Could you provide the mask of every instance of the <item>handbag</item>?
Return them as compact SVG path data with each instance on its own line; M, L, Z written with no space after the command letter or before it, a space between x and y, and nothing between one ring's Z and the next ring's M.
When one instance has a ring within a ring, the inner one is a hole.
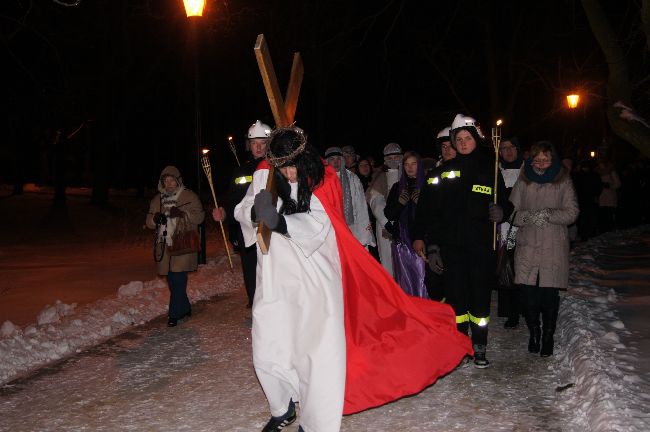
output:
M189 228L186 218L179 216L175 231L172 236L172 246L167 245L167 250L170 256L184 255L198 252L200 248L200 242L198 232L196 229Z
M510 249L506 248L508 244L507 240L510 236L514 221L515 211L510 220L510 226L507 233L506 238L499 247L497 253L497 260L496 271L497 281L499 288L511 289L515 288L514 261L514 248Z

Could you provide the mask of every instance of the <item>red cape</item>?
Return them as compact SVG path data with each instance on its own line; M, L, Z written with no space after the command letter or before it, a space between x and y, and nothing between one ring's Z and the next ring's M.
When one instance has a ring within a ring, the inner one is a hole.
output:
M429 300L408 296L394 280L357 240L349 229L344 218L341 184L334 170L326 165L324 182L313 191L325 208L335 230L343 278L344 312L346 339L346 380L344 414L350 414L381 405L399 398L419 392L456 367L465 355L472 355L473 351L468 337L457 331L455 313L450 306ZM263 160L257 169L268 169L269 165Z

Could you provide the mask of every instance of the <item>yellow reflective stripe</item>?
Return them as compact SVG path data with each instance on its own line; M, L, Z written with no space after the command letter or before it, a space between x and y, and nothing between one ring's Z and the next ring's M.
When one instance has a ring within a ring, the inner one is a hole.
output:
M445 172L442 172L441 175L442 178L457 178L461 176L461 172L459 171L449 171Z
M244 184L252 182L252 176L241 176L234 179L235 184Z
M478 185L473 185L472 190L472 192L476 192L491 195L492 193L492 188L488 186Z
M467 322L471 319L470 318L469 314L466 314L462 315L457 315L456 318L456 323L458 324L462 323Z
M427 180L427 184L439 184L439 177L434 177L432 178L428 178Z
M483 327L488 325L490 319L489 316L485 317L476 317L472 315L472 314L468 312L468 319L473 323L479 326ZM457 319L458 321L458 316Z

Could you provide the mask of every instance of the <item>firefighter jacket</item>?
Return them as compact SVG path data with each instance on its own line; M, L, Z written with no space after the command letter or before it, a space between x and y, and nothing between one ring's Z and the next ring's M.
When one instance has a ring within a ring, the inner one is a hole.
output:
M425 182L424 192L419 201L416 216L413 239L424 240L427 245L452 246L461 246L473 248L490 248L492 243L493 225L488 216L489 205L493 200L494 190L494 157L487 151L479 147L466 156L458 153L456 157L431 171ZM513 207L506 197L503 176L497 175L497 192L498 204L504 211L504 221L510 216Z
M239 244L242 238L241 229L239 224L234 217L234 208L244 197L252 181L253 175L257 167L263 158L253 159L236 168L230 181L229 188L227 193L225 209L226 213L226 221L228 225L229 235L230 241L237 250L244 245Z

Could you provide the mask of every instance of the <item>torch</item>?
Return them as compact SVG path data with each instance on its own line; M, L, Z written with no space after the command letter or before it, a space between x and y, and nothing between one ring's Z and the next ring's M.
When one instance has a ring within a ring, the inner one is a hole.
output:
M202 151L201 162L204 172L208 180L214 202L215 208L218 208L218 205L214 189L210 161L208 155L209 150L203 149ZM223 225L223 221L219 221L222 235L224 241L224 245L227 253L229 262L231 269L233 268L233 265Z
M228 136L228 141L229 147L231 151L236 159L238 166L241 166L239 161L238 158L235 145L232 136Z
M501 129L500 127L503 122L500 118L496 123L496 127L493 127L492 130L491 137L495 153L494 174L493 202L496 206L497 202L498 175L499 155L499 150L501 139ZM496 227L497 223L493 221L493 250L496 250Z

